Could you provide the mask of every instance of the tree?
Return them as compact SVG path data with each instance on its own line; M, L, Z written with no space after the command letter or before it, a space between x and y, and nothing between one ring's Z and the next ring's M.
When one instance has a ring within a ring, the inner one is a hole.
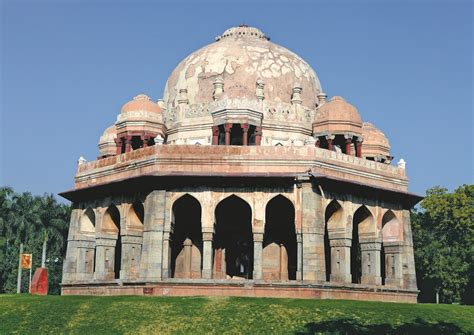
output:
M437 292L441 302L449 303L456 302L473 303L474 251L474 185L463 185L451 193L441 187L435 187L428 190L425 199L420 203L421 210L415 210L412 215L413 235L415 250L415 261L417 268L418 286L420 290L420 301L434 301Z
M41 254L43 242L46 236L48 253L46 265L49 271L49 294L60 294L60 286L62 262L65 255L68 225L70 214L70 206L58 203L52 195L34 196L29 193L17 194L9 187L1 187L0 192L0 292L12 293L16 291L16 284L19 248L20 243L24 243L24 252L33 253L33 270L41 265ZM22 292L27 291L28 274L25 270L23 281Z

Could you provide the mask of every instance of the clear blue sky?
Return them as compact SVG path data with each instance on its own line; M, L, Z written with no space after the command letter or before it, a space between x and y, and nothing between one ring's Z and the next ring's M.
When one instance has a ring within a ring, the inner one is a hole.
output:
M82 154L90 161L98 155L97 142L103 130L114 122L121 105L142 91L155 99L161 98L166 79L177 63L194 50L213 41L214 37L229 27L243 23L260 28L276 42L299 54L315 69L327 94L343 96L357 107L363 118L381 128L389 138L396 161L402 157L406 159L411 191L422 194L432 185L442 185L452 189L464 183L473 183L473 48L472 32L473 10L471 1L386 1L381 4L377 2L305 1L266 2L250 1L218 1L197 3L193 6L185 2L166 3L131 1L0 1L1 5L1 118L0 185L9 185L18 191L30 191L36 194L47 192L57 193L72 188L77 158Z

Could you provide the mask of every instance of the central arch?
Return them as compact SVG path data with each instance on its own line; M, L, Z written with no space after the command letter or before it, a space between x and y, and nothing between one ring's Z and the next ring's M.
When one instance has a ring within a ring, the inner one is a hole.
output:
M296 280L297 248L295 225L295 209L292 202L282 195L278 195L269 201L266 207L265 226L263 245L263 280Z
M171 248L171 278L201 278L202 266L202 251L201 206L198 200L189 194L185 194L174 203L172 207L173 219L173 230Z
M362 256L360 244L361 236L366 236L371 231L373 227L374 221L373 215L367 207L363 205L357 209L353 217L352 237L351 256L351 265L352 283L360 284L362 276Z
M105 254L105 266L106 272L113 272L115 279L119 279L122 262L122 247L120 223L121 219L119 209L113 204L108 207L108 208L104 214L103 219L102 228L102 232L115 236L116 240L115 246L114 250L106 249ZM111 251L113 255L113 262L109 256Z
M214 278L222 278L251 279L253 275L253 245L252 226L251 222L252 216L252 212L249 204L239 197L232 195L220 202L215 209L215 214L216 222L214 251L215 255L214 260Z

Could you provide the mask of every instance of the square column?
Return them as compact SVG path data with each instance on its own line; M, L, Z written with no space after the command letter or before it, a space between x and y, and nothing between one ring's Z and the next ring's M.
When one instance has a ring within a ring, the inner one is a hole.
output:
M157 190L151 192L146 198L144 207L145 207L143 238L142 253L140 261L140 266L139 275L140 279L147 281L161 280L162 276L163 244L164 216L165 210L165 191L161 190Z
M170 232L165 231L164 233L163 231L162 253L162 277L163 279L170 278L171 276L171 241L172 241Z
M253 279L256 280L261 280L263 276L262 271L262 266L263 244L263 233L255 233L253 234L254 246L254 260Z
M382 270L385 271L385 285L392 287L402 288L402 265L401 267L402 259L402 252L403 246L398 242L387 242L383 244L385 256L385 269Z
M247 123L243 123L245 124L241 124L241 127L243 131L243 138L242 140L243 146L247 146L248 144L248 134L249 124Z
M352 240L349 238L339 238L337 239L330 239L331 257L331 267L330 282L343 283L351 283L352 281L350 262L351 260L351 250Z
M202 274L202 278L205 279L211 279L212 277L213 252L213 245L212 247L213 239L213 233L211 232L203 232L203 245Z
M76 241L77 253L77 265L76 280L93 280L94 274L95 248L95 241Z
M230 145L230 135L233 124L231 123L226 123L224 124L225 136L225 145Z
M370 285L381 285L381 260L380 256L381 246L381 242L365 242L361 241L360 243L362 263L362 269L361 284Z
M94 279L99 280L110 280L115 278L115 271L114 273L115 265L115 247L117 241L115 237L100 237L96 239L96 257Z
M121 239L122 243L122 261L120 273L120 279L138 279L139 275L139 270L143 238L140 236L127 235L123 235Z
M218 145L219 133L219 127L217 126L212 126L212 145Z

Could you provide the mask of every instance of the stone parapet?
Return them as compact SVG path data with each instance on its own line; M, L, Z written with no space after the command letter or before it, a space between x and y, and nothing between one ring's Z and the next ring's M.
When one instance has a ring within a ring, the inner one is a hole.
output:
M206 146L184 145L166 145L149 147L79 165L77 174L75 178L75 190L145 175L152 176L170 176L174 175L203 176L248 176L297 175L308 171L327 176L400 191L406 191L408 182L404 169L336 152L309 146L290 146L286 147L260 146Z

